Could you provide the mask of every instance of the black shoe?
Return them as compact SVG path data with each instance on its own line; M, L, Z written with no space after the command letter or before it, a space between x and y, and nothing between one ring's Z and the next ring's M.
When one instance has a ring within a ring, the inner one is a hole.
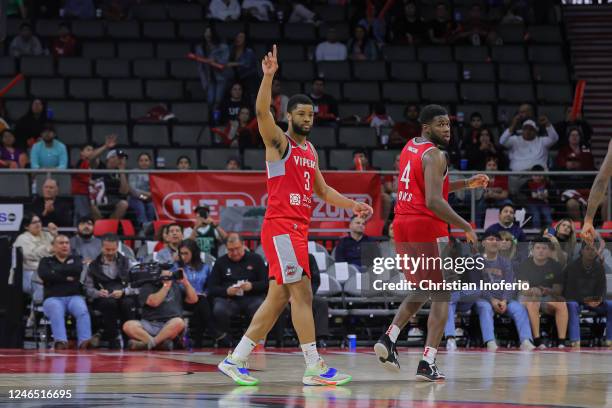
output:
M424 360L420 360L416 375L417 380L428 381L445 381L445 376L438 369L435 363L431 364Z
M399 372L400 370L400 366L398 358L398 354L396 348L396 344L391 341L390 337L385 333L374 346L374 350L378 358L379 363L385 368L392 371Z

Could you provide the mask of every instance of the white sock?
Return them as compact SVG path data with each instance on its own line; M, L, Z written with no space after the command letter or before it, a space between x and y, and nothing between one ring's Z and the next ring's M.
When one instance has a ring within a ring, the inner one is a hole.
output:
M256 347L256 343L244 335L234 350L232 354L232 358L242 361L246 361L252 351Z
M426 346L424 350L423 357L422 359L426 361L430 364L434 364L436 356L437 352L437 349L427 346Z
M401 330L397 325L393 325L393 323L388 329L386 333L390 338L393 343L396 343L398 337L401 331Z
M318 351L317 352L316 341L311 343L303 344L301 346L304 356L307 368L316 364L320 359Z

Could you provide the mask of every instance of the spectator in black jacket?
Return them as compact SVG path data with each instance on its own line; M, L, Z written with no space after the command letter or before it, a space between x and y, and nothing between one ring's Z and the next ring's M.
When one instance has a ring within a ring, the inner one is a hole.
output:
M44 313L51 323L51 328L55 343L55 349L67 349L67 338L65 322L66 311L76 318L78 349L87 349L94 345L91 339L91 324L89 312L84 298L80 279L83 269L83 265L79 257L71 256L70 242L68 237L64 235L57 235L52 242L54 256L44 258L39 262L38 275L43 282L44 290L44 300L43 305Z
M311 91L309 96L310 96L314 104L315 112L315 124L335 124L339 117L338 103L332 95L325 93L325 83L323 78L316 78L313 82Z
M219 258L215 263L207 284L209 296L214 297L213 314L220 333L229 333L230 321L233 316L244 315L250 320L253 316L265 298L268 286L267 268L262 258L258 254L247 252L241 237L237 234L233 233L228 236L226 244L227 254Z
M120 332L117 322L120 318L122 323L129 320L135 319L137 303L135 298L129 295L128 285L130 261L118 251L119 245L119 238L113 234L107 234L102 239L102 251L89 266L85 281L86 296L92 301L94 309L101 312L102 332L101 338L109 341L110 348L120 348L119 336Z
M56 180L49 178L43 183L41 194L34 199L32 203L32 211L41 218L44 226L52 223L60 227L69 227L73 225L72 210L70 202L58 197L59 191L59 187Z
M348 235L340 240L335 250L335 258L336 262L346 262L354 265L361 269L371 265L373 259L381 253L375 240L364 234L366 222L363 218L353 215L350 220L349 229L350 231Z

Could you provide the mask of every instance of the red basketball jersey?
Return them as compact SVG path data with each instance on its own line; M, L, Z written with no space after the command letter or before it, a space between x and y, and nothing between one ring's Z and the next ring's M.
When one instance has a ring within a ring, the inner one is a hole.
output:
M316 153L311 143L307 142L300 146L286 134L288 141L288 151L283 159L275 162L266 162L268 180L267 181L268 201L265 219L283 218L291 219L309 226L313 207L312 197L316 166Z
M416 137L407 142L400 155L400 176L398 182L397 200L395 210L395 215L426 215L441 221L432 211L427 208L426 203L424 172L423 164L422 160L425 153L432 149L436 148L435 144L428 141L416 142ZM443 186L443 198L448 201L449 188L448 167L444 175Z

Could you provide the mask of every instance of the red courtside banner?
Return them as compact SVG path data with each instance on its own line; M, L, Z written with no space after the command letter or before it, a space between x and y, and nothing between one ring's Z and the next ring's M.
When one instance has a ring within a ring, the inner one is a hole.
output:
M200 173L176 172L151 174L150 182L153 199L159 219L167 219L189 224L194 218L193 210L197 205L206 204L210 207L212 217L218 220L221 208L229 206L267 206L266 172L205 172ZM383 224L381 217L381 186L380 175L373 172L323 172L326 182L341 193L355 200L366 202L374 207L374 214L368 223L366 232L370 235L381 235ZM346 230L352 211L334 207L323 202L315 194L312 219L310 227L310 234L328 235L335 230Z

